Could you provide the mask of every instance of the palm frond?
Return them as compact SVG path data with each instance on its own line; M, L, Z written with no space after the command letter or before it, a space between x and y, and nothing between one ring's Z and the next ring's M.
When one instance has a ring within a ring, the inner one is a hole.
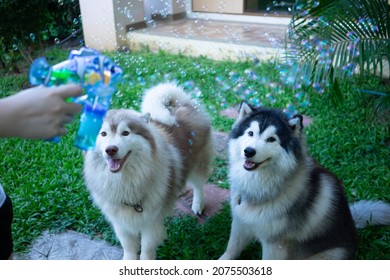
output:
M338 82L358 72L362 75L368 75L378 71L382 74L384 66L383 61L390 62L390 11L387 0L324 0L316 1L312 0L302 1L298 0L294 7L287 40L286 59L287 65L297 65L290 74L296 76L297 80L310 76L310 84L315 87L319 83L331 87L336 95Z

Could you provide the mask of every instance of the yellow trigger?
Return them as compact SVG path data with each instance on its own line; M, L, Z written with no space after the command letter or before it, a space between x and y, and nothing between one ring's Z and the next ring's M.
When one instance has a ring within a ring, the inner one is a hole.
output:
M101 79L100 75L95 72L93 72L88 76L87 81L87 83L92 85L97 84L95 83L101 80Z
M111 76L111 72L109 71L104 71L104 84L109 84Z

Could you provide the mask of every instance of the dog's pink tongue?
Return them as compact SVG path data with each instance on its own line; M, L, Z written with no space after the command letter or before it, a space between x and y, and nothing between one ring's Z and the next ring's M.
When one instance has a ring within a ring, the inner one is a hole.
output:
M118 159L109 159L109 165L111 170L117 170L120 166L120 161L122 160Z
M248 160L245 160L244 165L245 167L250 169L254 167L255 165L255 163Z

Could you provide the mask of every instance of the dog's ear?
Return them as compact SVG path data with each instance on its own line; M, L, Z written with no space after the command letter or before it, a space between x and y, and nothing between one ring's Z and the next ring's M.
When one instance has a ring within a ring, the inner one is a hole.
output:
M303 116L299 114L297 114L287 121L292 129L296 134L300 134L303 128Z
M242 101L239 108L237 121L241 120L242 119L252 112L254 111L254 109L251 105L244 101Z
M142 114L141 119L147 123L147 125L150 121L151 115L150 113L147 113L143 115Z

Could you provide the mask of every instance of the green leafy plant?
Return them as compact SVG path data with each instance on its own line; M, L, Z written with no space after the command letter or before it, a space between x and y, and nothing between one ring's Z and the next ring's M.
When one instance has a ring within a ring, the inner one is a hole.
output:
M21 62L29 64L33 61L34 53L38 52L49 45L57 44L67 38L77 35L78 31L81 29L80 12L78 1L72 0L32 0L28 1L16 0L7 0L5 1L0 1L0 69L6 72L23 72L25 67Z
M387 0L308 0L304 1L298 0L294 7L287 40L286 59L289 69L288 74L291 82L298 83L304 86L311 86L321 94L327 86L331 90L333 101L340 101L343 97L339 87L340 81L358 73L363 77L377 72L380 76L384 75L385 64L389 65L390 57L390 10Z

